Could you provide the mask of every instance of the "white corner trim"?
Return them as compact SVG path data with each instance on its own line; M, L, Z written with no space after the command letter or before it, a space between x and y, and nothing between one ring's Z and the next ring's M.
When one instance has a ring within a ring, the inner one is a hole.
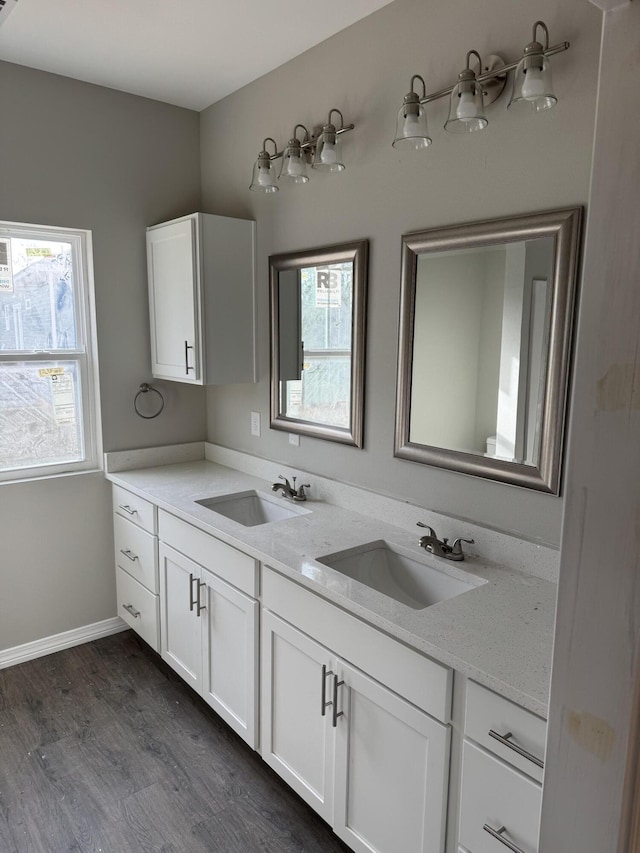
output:
M611 11L620 7L629 5L632 0L590 0L591 3L602 10L604 12Z
M0 669L6 668L57 652L67 648L82 644L126 630L130 627L119 617L114 617L91 624L0 651Z

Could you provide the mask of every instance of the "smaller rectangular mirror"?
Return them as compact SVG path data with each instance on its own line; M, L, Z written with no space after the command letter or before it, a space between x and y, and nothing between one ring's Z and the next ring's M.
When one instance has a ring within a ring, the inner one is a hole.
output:
M271 427L292 433L311 436L363 447L363 406L366 284L368 249L367 240L340 245L270 256L271 379Z
M559 494L581 211L576 208L424 231L403 236L401 312L395 456L552 493Z

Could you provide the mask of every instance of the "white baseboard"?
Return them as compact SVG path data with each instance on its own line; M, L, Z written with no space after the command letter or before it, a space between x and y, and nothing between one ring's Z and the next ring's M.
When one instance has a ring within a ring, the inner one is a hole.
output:
M126 630L129 626L119 617L114 617L91 624L0 651L0 669L5 668L44 656Z

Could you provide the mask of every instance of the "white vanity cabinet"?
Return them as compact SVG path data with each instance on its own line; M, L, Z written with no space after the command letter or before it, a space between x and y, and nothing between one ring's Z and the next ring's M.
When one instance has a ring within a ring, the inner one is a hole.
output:
M449 762L451 671L386 636L268 568L263 569L263 605L261 651L261 748L263 759L330 823L336 833L357 853L436 853L443 850Z
M159 619L157 513L153 504L115 485L113 491L114 531L117 601L118 613L124 621L144 639L156 652L160 651Z
M470 853L502 853L509 850L513 853L537 853L542 792L543 761L546 735L546 721L470 680L468 684L463 748L459 838L461 849Z
M224 384L256 381L255 368L255 221L196 213L147 228L147 251L152 367L153 377L197 384Z
M161 510L159 514L161 656L251 747L257 748L258 642L257 564L254 559Z

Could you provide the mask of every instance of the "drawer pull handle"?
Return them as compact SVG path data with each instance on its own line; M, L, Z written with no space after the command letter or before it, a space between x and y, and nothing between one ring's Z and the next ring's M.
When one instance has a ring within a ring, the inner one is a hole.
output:
M120 549L120 553L121 553L131 561L134 562L139 559L137 555L136 555L128 549Z
M503 844L514 853L525 853L522 849L506 838L502 835L507 831L505 825L496 830L488 824L484 824L482 829Z
M544 762L539 758L512 741L513 733L511 732L501 735L493 730L489 730L488 735L495 739L500 743L533 763L540 768L544 770Z
M326 699L326 680L327 676L334 675L332 671L327 669L326 665L322 665L322 676L321 699L321 715L324 716L326 715L326 708L333 704L332 700L328 701Z
M333 679L333 690L332 725L335 729L337 726L337 718L344 715L343 711L338 712L337 708L338 704L338 688L345 684L344 680L338 680L338 675L334 674Z
M197 598L196 603L197 611L196 613L197 617L200 617L201 611L206 610L206 605L202 605L200 597L200 591L202 587L206 587L206 583L204 582L197 581Z
M122 510L128 514L128 515L132 516L137 514L137 510L133 508L132 508L128 505L118 505L118 508Z
M135 618L138 618L140 615L140 611L136 610L134 606L130 604L124 604L121 606Z

